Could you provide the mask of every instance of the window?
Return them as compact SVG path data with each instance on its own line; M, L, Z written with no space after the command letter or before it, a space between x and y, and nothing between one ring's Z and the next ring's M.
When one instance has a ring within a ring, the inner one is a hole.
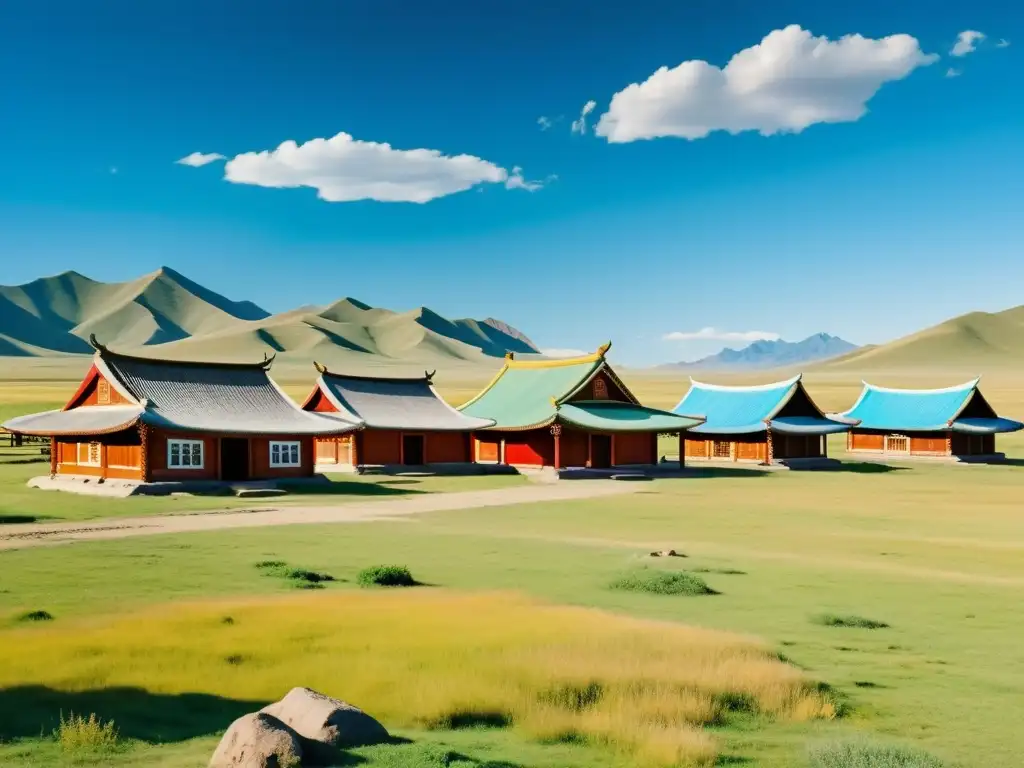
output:
M283 442L279 441L270 441L270 467L296 467L300 466L300 443L296 441Z
M909 438L905 436L892 434L885 437L885 451L891 453L909 453L910 443Z
M719 458L732 459L732 446L731 442L725 441L714 441L713 444L713 453L712 451L713 458Z
M77 457L79 465L92 466L101 466L101 444L97 442L81 443L77 444Z
M197 440L168 440L168 459L167 464L169 468L202 469L204 465L203 441Z

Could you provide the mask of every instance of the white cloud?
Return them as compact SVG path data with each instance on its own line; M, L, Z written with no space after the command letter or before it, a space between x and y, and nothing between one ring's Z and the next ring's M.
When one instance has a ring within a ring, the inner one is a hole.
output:
M590 354L590 352L569 348L550 348L539 350L542 355L553 358L567 358L584 356Z
M778 340L782 338L778 333L754 330L750 331L723 331L709 326L696 331L689 332L677 331L668 333L663 336L663 340L674 341L692 341L699 340L751 342L761 340Z
M522 167L514 166L505 182L506 189L522 189L532 192L541 189L547 184L558 179L557 175L552 174L541 180L529 181L522 176Z
M1010 46L1010 41L1004 38L999 40L995 45L998 48L1005 48Z
M217 153L208 153L194 152L174 162L191 167L201 167L213 162L227 159L224 155Z
M966 30L959 33L956 41L949 53L955 57L962 57L974 52L977 48L977 44L985 39L987 35L975 30Z
M946 70L945 77L948 78L953 78L958 77L962 74L962 70L956 69L951 67Z
M587 126L587 116L596 108L596 101L590 100L583 105L579 118L571 123L571 132L582 134L586 132Z
M226 162L225 177L230 182L273 188L309 187L317 190L319 198L328 202L345 202L368 199L385 202L411 202L422 203L467 190L479 184L502 183L509 189L537 189L540 182L526 182L518 166L510 174L506 169L480 158L466 154L451 156L429 149L398 150L386 143L358 140L343 132L328 139L318 138L299 144L289 139L273 150L239 154Z
M542 131L548 130L552 125L552 120L547 117L543 115L537 118L537 123Z
M698 140L719 129L733 134L755 130L766 136L782 132L799 132L814 124L858 121L867 111L866 104L886 82L900 80L919 67L933 63L939 56L922 52L917 39L904 33L873 40L857 34L830 41L826 36L817 37L795 24L768 34L760 43L735 54L723 69L701 60L688 60L671 69L663 66L642 83L633 83L614 95L608 110L600 117L595 132L614 143L669 136Z

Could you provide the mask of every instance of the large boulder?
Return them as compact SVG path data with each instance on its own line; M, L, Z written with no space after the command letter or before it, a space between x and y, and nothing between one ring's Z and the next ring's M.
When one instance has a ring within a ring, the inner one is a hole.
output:
M328 760L339 748L377 744L387 741L390 737L384 726L372 717L356 707L307 688L294 688L281 700L265 707L260 711L278 719L302 737L307 756L318 761Z
M302 764L303 750L301 740L295 732L277 718L262 712L241 716L230 725L214 753L208 768L297 768Z

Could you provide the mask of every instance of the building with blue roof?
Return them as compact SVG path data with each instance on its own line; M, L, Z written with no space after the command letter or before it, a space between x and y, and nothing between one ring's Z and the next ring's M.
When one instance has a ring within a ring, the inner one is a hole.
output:
M848 434L847 451L897 457L919 457L942 458L965 461L989 461L1004 458L995 448L995 435L1024 429L1022 422L999 417L979 390L979 378L959 385L940 389L898 389L882 387L866 383L858 399L850 409L835 417L853 419L859 422Z
M826 435L847 431L856 421L843 416L826 416L813 401L802 384L802 375L784 381L754 386L733 386L710 384L691 380L691 388L674 409L674 413L700 415L706 420L680 435L680 460L722 461L793 465L827 458Z

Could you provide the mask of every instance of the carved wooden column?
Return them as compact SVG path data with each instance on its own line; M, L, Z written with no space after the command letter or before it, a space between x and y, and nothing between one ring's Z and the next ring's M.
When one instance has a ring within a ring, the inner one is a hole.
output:
M50 472L51 478L55 477L57 473L58 463L58 445L56 437L50 437Z
M767 447L766 452L766 464L771 465L774 459L774 453L773 436L770 427L766 427L766 443Z
M952 456L952 434L951 430L946 432L945 448L947 456Z
M140 422L138 425L138 431L140 439L140 474L142 482L147 483L151 481L151 469L149 459L150 436L148 426Z
M557 423L551 425L550 432L554 438L554 468L557 470L561 468L560 443L560 436L562 432L562 426Z
M823 458L828 458L828 436L823 434L820 438L821 442L821 454Z

